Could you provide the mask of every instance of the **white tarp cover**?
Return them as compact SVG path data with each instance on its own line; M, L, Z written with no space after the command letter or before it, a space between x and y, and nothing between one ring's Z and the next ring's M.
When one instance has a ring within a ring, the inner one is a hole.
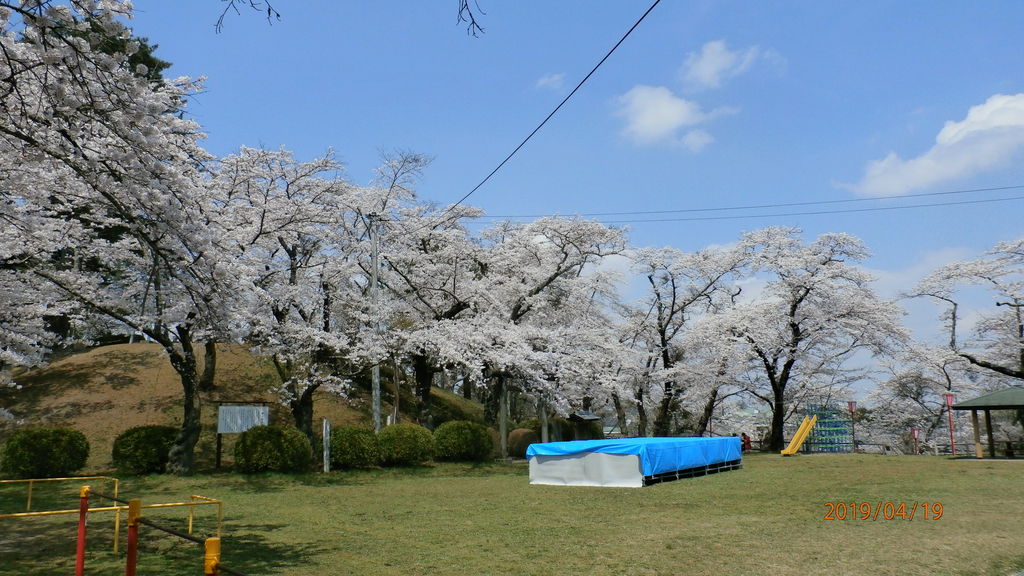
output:
M626 487L642 487L645 483L640 468L640 459L638 455L620 454L607 454L595 452L583 452L569 455L538 455L530 458L530 484L582 486Z
M529 460L531 484L639 487L644 486L644 477L741 460L740 438L735 437L699 438L663 438L662 437L542 443L529 445L527 456Z

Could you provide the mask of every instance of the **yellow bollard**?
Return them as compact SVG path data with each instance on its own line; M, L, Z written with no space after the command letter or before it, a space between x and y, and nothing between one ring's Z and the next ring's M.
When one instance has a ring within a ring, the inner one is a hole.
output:
M220 538L216 537L212 537L205 540L204 572L204 576L214 576L218 574L218 566L220 562L220 557L221 547Z

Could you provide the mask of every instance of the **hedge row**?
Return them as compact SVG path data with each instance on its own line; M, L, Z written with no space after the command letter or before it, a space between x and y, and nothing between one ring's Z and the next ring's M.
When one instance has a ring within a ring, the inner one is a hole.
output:
M381 466L410 466L434 459L445 461L481 462L493 457L495 446L493 431L476 422L461 420L445 422L433 432L412 423L401 423L387 427L378 434L367 428L340 427L333 430L330 439L332 469L351 469ZM66 428L33 428L15 432L0 449L0 472L14 478L34 478L67 476L84 467L89 453L89 443L81 432ZM234 452L236 469L244 473L271 472L308 472L314 461L309 439L297 429L288 427L257 426L241 434L236 442ZM126 430L115 439L112 452L113 462L119 473L132 475L165 472L168 454L179 429L169 426L141 426ZM522 457L530 443L537 441L535 431L520 428L510 433L509 444L511 455Z
M433 459L449 461L483 461L491 457L493 450L493 441L489 430L481 424L468 421L449 421L438 427L433 433L423 427L409 423L402 423L386 427L378 434L367 428L341 427L331 431L331 468L343 469L366 468L377 466L404 466L415 465Z

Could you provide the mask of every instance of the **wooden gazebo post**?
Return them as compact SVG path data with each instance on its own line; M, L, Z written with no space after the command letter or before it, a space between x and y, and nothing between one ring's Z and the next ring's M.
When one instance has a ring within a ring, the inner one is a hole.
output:
M984 451L980 436L979 411L984 411L989 457L996 457L995 442L991 418L991 410L1017 410L1024 409L1024 386L1017 385L950 406L951 410L970 410L975 444L975 454L977 458L984 458Z
M985 417L986 431L988 438L988 444L990 457L994 458L996 455L994 437L992 427L990 409L986 408L984 411Z
M971 409L971 417L976 457L980 459L984 458L984 454L981 442L978 417L978 413L976 409Z

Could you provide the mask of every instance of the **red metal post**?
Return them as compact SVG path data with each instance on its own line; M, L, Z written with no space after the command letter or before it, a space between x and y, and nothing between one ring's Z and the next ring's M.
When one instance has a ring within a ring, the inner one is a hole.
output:
M78 529L78 536L76 552L76 557L75 576L84 576L85 555L87 528L87 517L88 513L90 492L91 490L90 486L82 486L80 490L80 511Z
M128 520L127 551L126 568L125 572L126 576L136 576L136 571L138 540L138 519L141 508L141 501L138 499L133 499L129 501Z
M954 426L952 413L952 409L954 397L954 394L950 393L944 394L948 413L949 427L951 446L952 455L956 456L956 451L954 435Z

